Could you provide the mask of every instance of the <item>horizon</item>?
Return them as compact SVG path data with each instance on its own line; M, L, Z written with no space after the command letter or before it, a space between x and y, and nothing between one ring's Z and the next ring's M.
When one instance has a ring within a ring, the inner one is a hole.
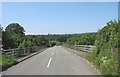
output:
M2 25L5 30L5 28L6 26L11 23L19 23L25 30L26 31L25 34L30 35L37 35L58 34L77 34L82 33L97 32L98 30L103 28L106 24L106 23L110 21L118 18L118 3L116 2L78 2L3 2L2 5L2 18L3 20ZM109 6L109 10L108 8Z
M87 32L83 33L77 33L65 34L66 33L60 34L55 33L57 34L48 34L50 33L46 34L24 34L27 35L71 35L78 34L76 35L83 34L89 33L87 34L92 33L98 33L96 32Z

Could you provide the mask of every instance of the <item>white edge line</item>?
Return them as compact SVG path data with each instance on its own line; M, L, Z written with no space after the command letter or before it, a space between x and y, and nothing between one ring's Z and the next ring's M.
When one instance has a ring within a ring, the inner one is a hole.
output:
M52 58L50 58L48 63L47 68L49 68Z

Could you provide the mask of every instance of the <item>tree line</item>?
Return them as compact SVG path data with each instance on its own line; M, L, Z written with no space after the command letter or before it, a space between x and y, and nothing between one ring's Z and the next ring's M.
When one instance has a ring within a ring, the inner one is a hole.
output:
M10 23L5 29L4 31L1 26L2 34L2 43L3 47L1 48L5 49L9 49L20 48L28 47L39 46L44 46L42 45L49 46L53 46L57 44L57 43L66 42L67 39L75 35L69 34L55 34L41 35L25 35L25 29L18 23Z
M67 39L67 44L74 45L94 45L96 36L97 34L97 32L92 32L94 33L84 33L77 36L73 36L72 38Z
M6 49L20 48L27 47L38 46L45 45L49 42L48 41L45 37L41 35L42 36L38 35L25 35L25 31L23 27L17 23L12 23L8 25L5 29L5 31L2 30L2 40L3 48Z

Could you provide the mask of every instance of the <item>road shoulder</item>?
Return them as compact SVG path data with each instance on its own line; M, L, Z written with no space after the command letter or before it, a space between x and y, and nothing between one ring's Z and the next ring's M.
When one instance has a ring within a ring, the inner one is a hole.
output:
M94 68L92 69L98 73L98 75L102 75L96 68L93 64L91 64L86 58L88 54L89 56L89 53L84 52L76 50L63 46L62 45L63 48L75 55L77 55L81 57L83 61L84 60L87 64L88 62L88 66L89 64L91 68Z

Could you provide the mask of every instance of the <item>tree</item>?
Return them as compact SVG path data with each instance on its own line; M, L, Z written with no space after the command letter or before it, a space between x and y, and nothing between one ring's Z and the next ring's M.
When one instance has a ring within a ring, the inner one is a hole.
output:
M119 20L117 21L116 20L108 22L106 26L101 29L98 33L96 37L95 44L96 47L95 47L94 51L90 54L89 58L92 62L93 63L99 68L100 68L100 69L102 72L103 73L106 75L117 75L119 70L120 73L120 69L118 70L119 67L117 66L119 65L118 61L119 57L118 59L119 56L118 55L120 54L119 52L120 46L120 42L118 37L120 36L120 22Z
M7 49L16 48L15 41L14 43L13 39L11 39L3 30L2 35L2 41L3 49Z
M3 47L4 49L13 48L17 48L21 42L23 37L24 35L25 37L24 33L25 35L24 31L25 32L24 28L22 27L17 23L12 23L10 24L6 27L4 32L3 33Z
M67 39L67 43L74 45L76 44L79 45L94 45L96 36L96 34L92 33L94 34L90 33L85 33L78 36L75 36L71 38Z
M22 34L26 34L23 32L25 32L24 28L17 23L12 23L10 24L6 27L5 32L10 33Z
M1 26L1 23L0 26L0 39L2 37L2 33L3 29Z
M2 47L2 32L3 30L0 24L0 51Z
M62 35L60 36L58 36L56 40L56 41L61 42L66 42L67 38L67 36L63 35L65 36Z
M27 41L24 40L21 44L20 42L19 48L32 47L33 46L32 42L27 40Z

